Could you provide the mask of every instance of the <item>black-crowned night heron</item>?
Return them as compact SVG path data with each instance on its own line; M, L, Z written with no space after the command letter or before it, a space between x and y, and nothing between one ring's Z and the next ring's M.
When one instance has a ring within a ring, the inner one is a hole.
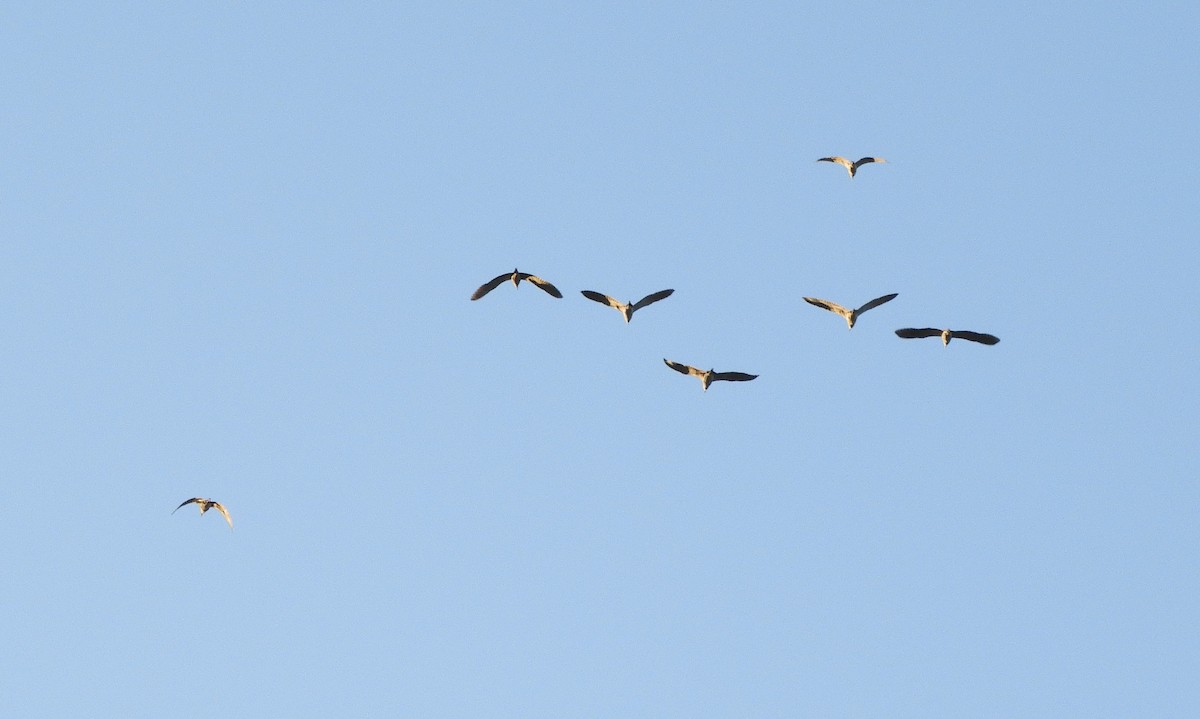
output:
M848 309L830 301L809 297L802 298L807 302L813 305L835 313L843 317L851 330L854 327L858 318L862 313L881 305L897 297L899 293L892 293L872 300L855 309Z
M521 280L529 281L555 298L562 298L561 292L550 283L536 276L513 269L513 273L507 273L500 275L481 286L472 294L470 300L478 300L507 280L511 280L514 286L518 286Z
M755 379L758 375L754 375L740 372L716 372L711 369L707 371L669 360L664 358L664 364L678 372L699 378L705 391L714 381L747 381Z
M199 508L201 516L210 509L214 508L222 514L232 530L233 524L229 513L223 505L210 499L198 497L194 497L185 501L178 506L172 513L173 514L187 504L196 503Z
M623 303L609 296L590 290L580 291L583 296L594 301L616 309L623 315L627 323L631 321L632 316L636 311L670 296L675 290L667 289L646 296L634 303Z
M970 331L929 328L903 328L895 331L897 336L908 339L934 337L940 337L945 347L952 339L963 339L987 345L995 345L1000 341L998 337L988 334Z
M833 156L820 158L816 161L821 161L835 163L844 166L852 179L856 174L860 166L871 163L886 163L885 159L877 157L865 157L853 162L841 156Z

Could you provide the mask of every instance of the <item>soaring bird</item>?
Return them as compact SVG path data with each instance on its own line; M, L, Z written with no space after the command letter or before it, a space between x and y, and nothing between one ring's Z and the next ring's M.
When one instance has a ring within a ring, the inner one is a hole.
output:
M948 345L951 339L958 338L989 345L995 345L1000 341L998 337L988 334L969 331L931 328L903 328L895 331L897 336L908 339L940 336L944 346Z
M651 294L632 304L623 303L609 296L590 290L584 290L580 292L584 297L616 309L623 315L627 323L631 321L632 316L636 311L670 296L675 291L672 289L667 289Z
M696 377L701 380L705 392L713 381L747 381L752 380L759 376L740 372L716 372L711 369L706 371L663 358L664 364L678 372Z
M193 503L197 503L201 516L210 509L215 508L222 514L232 530L233 524L229 513L225 507L220 503L210 499L198 497L194 497L183 502L171 513L173 514L180 508L188 504Z
M561 292L552 284L536 276L513 269L513 273L506 273L498 276L478 288L472 295L470 299L473 301L481 298L507 280L511 280L516 288L521 280L526 280L543 290L555 298L562 298Z
M846 168L851 178L855 176L860 166L871 163L886 163L885 159L877 157L864 157L854 162L852 162L841 156L833 156L820 158L816 161L822 161L835 163L841 165Z
M862 313L881 305L897 297L899 293L892 293L872 300L856 309L848 309L837 304L825 300L809 297L802 298L808 303L835 313L843 317L847 322L850 329L854 327L858 318Z

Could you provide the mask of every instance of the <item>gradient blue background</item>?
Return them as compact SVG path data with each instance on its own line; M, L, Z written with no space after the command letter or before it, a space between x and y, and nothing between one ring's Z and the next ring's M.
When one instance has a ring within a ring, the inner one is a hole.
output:
M503 4L130 3L10 3L0 15L0 502L1 701L9 717L1015 717L1195 716L1200 707L1196 357L1199 15L1191 3L957 3ZM505 285L478 303L466 299L480 283L515 266L556 283L566 299ZM676 295L624 322L578 293L589 288L630 300L669 286ZM999 334L999 346L896 339L899 326L945 326ZM752 383L701 386L664 368L662 358L762 375ZM802 294L854 305L890 291L901 294L847 331L842 319L802 303ZM170 510L196 494L226 503L236 531L214 514ZM854 179L816 157L883 155Z

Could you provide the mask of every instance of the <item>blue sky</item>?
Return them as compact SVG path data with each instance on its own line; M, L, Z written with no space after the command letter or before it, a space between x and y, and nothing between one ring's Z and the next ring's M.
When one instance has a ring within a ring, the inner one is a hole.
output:
M12 716L798 717L1188 716L1198 707L1197 342L1197 10L1184 3L854 3L810 4L405 5L392 3L16 4L0 15L0 318L0 497L6 505L0 698ZM556 283L565 299L506 284L476 303L466 299L479 284L515 266ZM901 326L945 326L998 334L999 346L896 339ZM578 294L588 288L630 301L669 286L676 294L625 322ZM662 358L762 376L709 389L664 367ZM899 298L862 316L856 328L801 301L806 294L853 306L894 291ZM841 168L813 161L828 154L885 156L851 181ZM231 510L235 532L216 515L171 509L191 496L214 497Z

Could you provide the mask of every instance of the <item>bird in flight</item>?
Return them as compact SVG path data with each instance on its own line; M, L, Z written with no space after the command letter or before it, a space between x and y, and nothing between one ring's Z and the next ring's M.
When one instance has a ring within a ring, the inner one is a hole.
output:
M879 306L897 297L899 293L893 293L876 298L855 309L848 309L837 304L825 300L809 297L802 298L808 303L835 313L843 317L851 330L854 327L858 318L862 313Z
M931 328L903 328L895 331L897 336L908 339L940 336L944 346L948 345L951 339L958 338L989 345L995 345L1000 341L998 337L988 334L969 331Z
M632 304L623 303L609 296L590 290L584 290L580 292L584 297L616 309L623 315L628 324L631 320L632 316L636 311L670 296L675 291L671 289L666 289L646 296Z
M185 501L178 506L172 513L173 514L180 508L188 504L195 503L198 505L201 516L208 510L214 508L218 510L224 517L232 530L233 524L229 513L223 505L210 499L198 497L194 497Z
M707 371L669 360L664 358L664 364L678 372L696 377L701 380L705 392L713 381L749 381L754 379L758 376L740 372L716 372L711 369Z
M552 284L540 278L528 273L524 273L514 269L512 273L507 273L500 275L481 286L473 293L470 299L473 301L481 298L507 280L511 280L514 286L518 286L521 280L529 281L555 298L562 298L561 292Z
M847 169L849 176L853 179L857 172L859 167L865 164L874 163L886 163L885 158L873 157L864 157L854 162L852 162L841 156L833 156L820 158L816 161L821 161L835 163L841 165Z

